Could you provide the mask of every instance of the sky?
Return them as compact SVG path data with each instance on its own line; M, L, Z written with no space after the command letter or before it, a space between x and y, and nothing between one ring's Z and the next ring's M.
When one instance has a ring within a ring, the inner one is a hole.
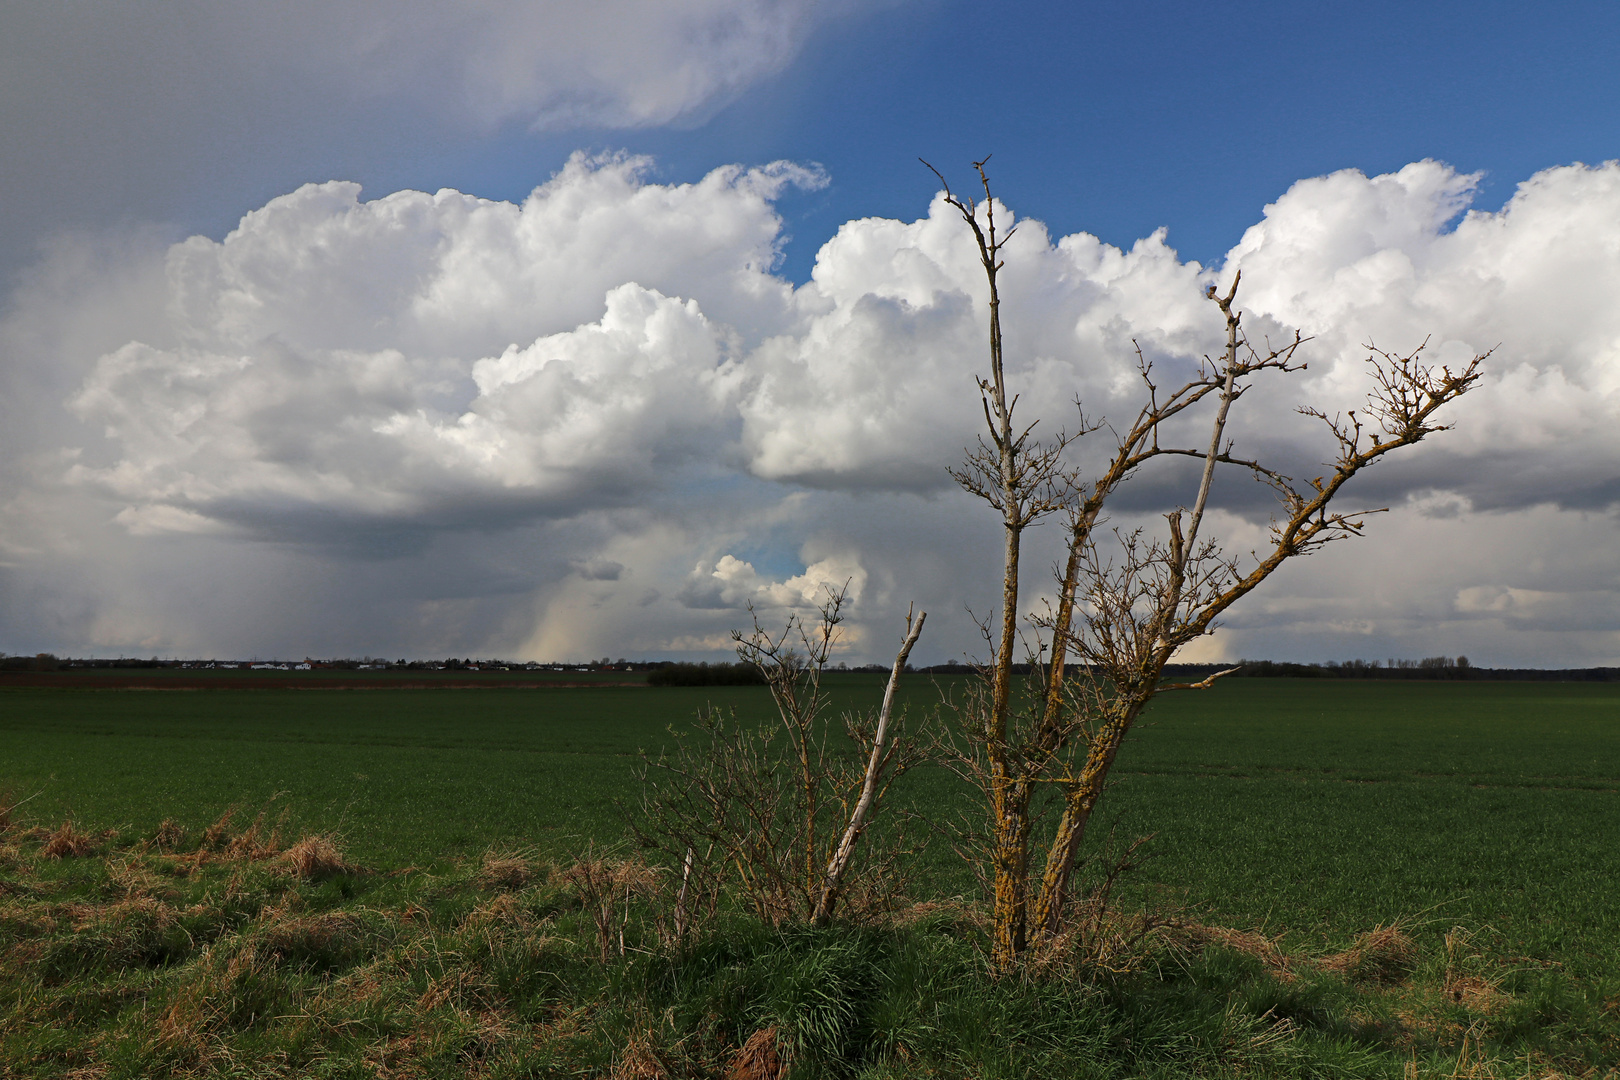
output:
M1299 405L1342 411L1365 399L1367 344L1456 364L1493 349L1479 387L1451 409L1453 428L1355 481L1345 504L1381 510L1363 536L1286 567L1184 654L1188 660L1467 657L1486 666L1620 664L1620 74L1620 6L1025 3L992 8L943 0L604 0L598 3L0 3L0 651L102 656L724 658L731 630L808 610L828 583L850 588L843 657L854 664L892 657L911 602L931 613L915 663L983 655L977 624L998 602L998 524L948 477L981 424L973 379L985 367L985 291L969 233L942 203L925 158L963 189L985 155L1004 219L1024 223L1008 251L1004 290L1010 378L1046 431L1136 411L1136 345L1171 379L1220 346L1220 318L1201 290L1242 268L1245 323L1256 336L1306 333L1306 372L1258 382L1237 406L1237 442L1305 474L1332 451ZM1251 483L1218 483L1211 520L1234 555L1263 543L1272 506ZM1111 528L1151 527L1192 495L1185 471L1148 474L1112 509ZM1052 529L1035 536L1029 565L1044 569L1057 553ZM1081 469L1107 451L1105 432L1080 441ZM1027 602L1052 592L1038 569Z

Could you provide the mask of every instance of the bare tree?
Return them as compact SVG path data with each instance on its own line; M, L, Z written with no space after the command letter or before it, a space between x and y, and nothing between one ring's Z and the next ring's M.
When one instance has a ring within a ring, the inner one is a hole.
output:
M1331 506L1350 479L1379 459L1447 427L1435 421L1438 410L1474 386L1487 352L1455 372L1422 364L1422 347L1404 356L1370 348L1371 389L1365 409L1341 418L1308 407L1300 411L1323 421L1337 447L1327 473L1303 484L1255 460L1237 458L1226 433L1231 407L1259 375L1301 370L1294 357L1305 341L1297 333L1280 347L1252 345L1235 305L1240 274L1224 293L1211 285L1206 294L1225 318L1225 347L1217 358L1205 357L1196 376L1169 392L1159 387L1139 349L1137 360L1146 400L1118 441L1104 469L1087 479L1065 462L1072 435L1037 440L1033 423L1021 427L1005 377L998 282L1002 250L1013 232L1000 233L984 161L975 167L984 198L958 196L930 165L976 242L989 287L989 376L978 379L986 430L953 477L1001 516L1004 535L1000 618L983 627L992 650L984 685L963 710L962 740L952 744L951 761L985 793L988 815L984 839L994 900L992 962L1004 971L1030 948L1052 940L1063 928L1074 869L1086 829L1123 740L1147 704L1162 690L1208 688L1223 672L1195 684L1165 685L1163 671L1178 649L1211 631L1215 619L1289 560L1361 531L1371 508L1342 513ZM1198 458L1203 464L1191 503L1166 514L1166 534L1120 533L1112 556L1103 554L1095 534L1109 499L1150 461L1168 457ZM1202 533L1217 465L1241 470L1273 488L1279 501L1268 548L1240 561ZM1057 603L1029 625L1035 684L1015 697L1012 683L1020 640L1020 558L1027 529L1053 514L1063 514L1067 529L1066 558L1058 571ZM1038 875L1031 860L1034 797L1042 785L1059 790L1062 810ZM1212 410L1207 445L1187 449L1160 443L1170 421L1188 422L1197 406ZM1101 430L1081 416L1080 435Z
M852 891L880 896L893 881L898 848L891 844L861 860L856 855L894 780L920 759L914 741L897 736L896 689L909 654L920 636L927 613L907 613L907 629L876 716L845 713L835 727L822 679L838 638L846 592L830 589L813 623L791 614L780 633L767 632L755 617L752 631L734 633L739 658L756 666L767 680L777 718L754 727L713 709L700 716L696 735L679 738L674 752L646 762L642 837L681 862L681 882L675 923L684 930L690 908L714 907L722 891L733 891L756 916L773 923L795 918L826 924Z

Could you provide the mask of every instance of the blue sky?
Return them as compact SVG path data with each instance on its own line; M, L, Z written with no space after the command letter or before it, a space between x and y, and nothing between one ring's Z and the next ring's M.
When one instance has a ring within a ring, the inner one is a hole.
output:
M243 80L201 52L231 28L188 29L182 4L157 21L144 4L107 7L162 42L80 42L82 70L51 64L50 52L82 27L49 25L32 13L10 48L51 70L40 86L10 84L12 135L32 152L7 156L26 202L69 188L80 204L6 223L7 235L36 241L62 228L150 221L219 237L247 210L310 180L355 179L370 193L450 187L491 198L519 199L581 147L653 154L667 180L694 180L719 164L787 159L823 163L834 181L827 190L785 200L781 208L795 237L783 272L802 281L821 242L849 217L910 214L931 185L916 158L954 168L993 152L999 190L1062 234L1083 230L1124 245L1164 225L1181 255L1208 263L1223 256L1265 205L1298 179L1350 167L1377 174L1429 156L1483 177L1475 208L1496 209L1529 175L1552 164L1608 161L1620 143L1620 8L1611 3L1341 4L1250 3L1018 4L995 8L945 0L912 0L855 10L812 27L790 63L729 100L705 103L672 124L633 128L592 125L536 133L521 115L495 125L458 123L413 95L331 90L332 74L259 69ZM120 47L132 53L111 75L86 68ZM157 69L142 68L136 49L152 47ZM15 23L28 4L0 15Z
M617 0L592 6L490 3L475 18L427 4L0 4L1 271L0 354L7 464L0 471L0 650L25 651L597 655L716 655L744 602L783 604L830 574L860 578L851 648L873 650L910 595L936 605L936 659L972 651L973 566L993 538L937 481L970 431L952 419L977 346L940 328L974 316L921 156L966 185L970 161L990 153L998 197L1048 231L1022 258L1063 284L1016 312L1011 330L1052 410L1087 387L1116 387L1120 340L1157 333L1172 357L1198 352L1200 266L1255 267L1254 317L1318 334L1322 375L1270 404L1349 394L1358 346L1371 335L1457 354L1505 346L1455 437L1367 489L1394 507L1385 538L1280 578L1208 651L1312 659L1468 652L1482 663L1620 662L1620 564L1611 565L1616 411L1617 172L1600 166L1620 155L1620 5L1110 5ZM1304 433L1260 416L1254 430L1290 454L1307 453ZM616 379L662 387L652 405L614 395ZM445 188L510 206L396 198ZM1264 522L1231 496L1234 543ZM1163 226L1175 257L1141 240ZM591 440L628 430L631 450Z

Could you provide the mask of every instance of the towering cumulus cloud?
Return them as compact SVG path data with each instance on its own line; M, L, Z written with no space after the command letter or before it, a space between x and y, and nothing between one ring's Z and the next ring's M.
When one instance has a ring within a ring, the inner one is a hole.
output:
M353 184L312 185L268 203L221 241L195 237L144 263L39 279L3 328L14 394L31 394L32 422L12 427L7 492L6 553L7 635L44 621L69 645L224 651L354 650L357 633L394 652L526 650L549 657L716 649L742 611L803 608L827 586L849 586L853 656L877 655L908 599L930 606L933 656L973 650L971 609L990 609L993 524L953 489L946 472L981 424L973 379L984 361L984 285L971 239L939 197L918 221L851 220L820 250L811 279L797 288L774 273L783 231L772 202L789 185L817 187L821 173L792 165L720 169L693 185L650 184L640 159L578 157L520 205L405 191L367 202ZM1565 167L1537 174L1497 214L1468 211L1475 178L1423 161L1377 178L1350 171L1302 181L1277 200L1217 269L1182 262L1160 232L1122 251L1085 234L1056 238L1026 219L1008 250L1004 283L1010 369L1028 418L1073 429L1077 397L1090 417L1123 416L1138 398L1137 350L1168 383L1218 346L1219 324L1201 289L1241 268L1251 334L1307 333L1308 372L1260 386L1240 404L1239 443L1306 470L1327 450L1297 403L1356 408L1367 342L1455 363L1496 346L1485 383L1455 411L1457 429L1367 477L1356 497L1394 509L1362 540L1293 569L1233 616L1210 650L1315 657L1469 651L1483 662L1591 662L1620 656L1612 507L1620 495L1620 306L1620 165ZM1267 516L1263 492L1238 482L1218 490L1220 523L1238 551L1258 540ZM1149 479L1117 524L1173 506L1186 495L1174 470ZM228 583L217 606L193 596L197 576ZM307 593L277 585L276 575L323 583Z
M170 250L166 263L173 346L133 341L98 360L69 404L120 448L107 464L77 463L70 477L127 501L124 520L138 529L185 523L271 535L337 528L358 517L466 524L518 514L563 516L633 500L689 463L714 460L714 432L733 428L740 377L738 327L778 320L792 301L788 287L769 276L778 226L769 200L785 183L818 184L818 174L789 166L716 172L697 185L668 188L641 184L639 160L579 158L519 207L452 193L403 192L362 204L355 184L306 186L248 216L222 243L195 238ZM710 321L698 296L726 321Z

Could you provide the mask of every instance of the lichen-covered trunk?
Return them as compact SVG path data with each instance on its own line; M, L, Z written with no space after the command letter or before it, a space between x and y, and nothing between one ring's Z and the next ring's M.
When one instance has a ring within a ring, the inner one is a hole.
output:
M1123 741L1146 701L1145 697L1139 701L1132 701L1093 736L1085 764L1080 774L1065 790L1065 803L1043 871L1032 921L1037 939L1056 934L1061 927L1069 897L1072 875L1090 816L1103 791L1107 776Z
M1009 511L1006 531L1001 630L992 676L990 713L987 719L986 744L991 773L992 847L994 907L993 965L1004 970L1026 946L1027 877L1029 821L1027 779L1013 774L1014 767L1007 748L1012 668L1017 637L1017 613L1021 532Z
M992 964L999 970L1006 970L1027 947L1029 812L1029 782L1019 778L999 786L994 793L995 830L992 855L994 870L994 932L992 944Z

